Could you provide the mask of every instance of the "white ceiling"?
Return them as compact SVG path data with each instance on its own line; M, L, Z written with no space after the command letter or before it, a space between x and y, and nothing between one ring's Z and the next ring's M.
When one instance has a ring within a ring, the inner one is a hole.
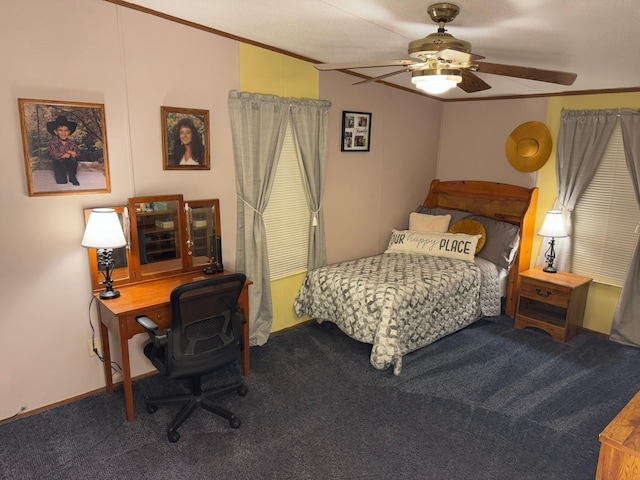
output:
M448 32L457 38L471 42L473 53L484 56L488 62L578 73L577 80L570 86L477 73L492 89L469 94L458 88L439 96L444 99L475 98L556 93L561 92L640 88L640 0L452 0L461 9L457 18L446 27ZM422 38L437 31L438 25L432 22L427 13L427 8L433 1L421 0L128 0L132 4L324 63L408 59L407 46L410 41ZM384 80L413 90L409 73L403 73ZM360 72L372 76L394 71L394 66L383 69L367 69Z

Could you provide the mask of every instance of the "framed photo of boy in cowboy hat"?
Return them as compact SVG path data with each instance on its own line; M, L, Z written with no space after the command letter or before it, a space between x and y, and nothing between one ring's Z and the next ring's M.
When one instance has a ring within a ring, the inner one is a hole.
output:
M104 105L100 104L22 99L18 99L29 196L60 195L85 193L110 193L110 186Z

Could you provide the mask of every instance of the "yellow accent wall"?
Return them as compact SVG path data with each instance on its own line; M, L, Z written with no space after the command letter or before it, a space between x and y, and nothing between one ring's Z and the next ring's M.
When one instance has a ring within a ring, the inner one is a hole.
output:
M640 93L625 93L551 97L548 104L547 123L553 138L553 148L550 159L541 169L538 182L539 194L536 231L540 228L547 211L552 209L556 198L556 176L555 165L557 140L560 124L560 118L562 109L581 110L624 108L640 108ZM621 289L607 285L591 282L584 320L584 328L606 334L610 334L613 317L620 295ZM534 240L534 252L539 250L543 239L537 236ZM532 264L536 263L534 257Z
M319 73L311 63L300 60L268 50L250 45L241 43L239 47L239 68L240 84L242 92L249 92L287 97L319 99Z
M300 60L261 48L241 43L239 47L239 65L240 87L243 92L249 92L287 97L319 99L319 73L311 63ZM271 282L273 310L273 323L270 331L274 332L291 327L308 320L308 317L297 318L293 310L293 303L305 276L304 273Z

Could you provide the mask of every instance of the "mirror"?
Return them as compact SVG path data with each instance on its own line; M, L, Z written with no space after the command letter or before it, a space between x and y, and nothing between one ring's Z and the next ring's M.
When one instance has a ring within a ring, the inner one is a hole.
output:
M183 200L182 195L164 195L166 196L138 197L129 199L129 209L131 213L131 228L132 244L138 248L132 248L135 265L139 268L138 272L140 279L166 275L172 272L181 272L185 267L184 251L180 233L183 229Z
M210 274L223 271L219 209L219 200L215 199L184 202L187 219L187 239L186 243L191 267L204 267L204 273Z
M122 286L160 277L176 275L187 272L199 270L206 274L211 274L223 271L221 244L220 208L218 199L197 200L184 202L182 195L165 195L129 198L127 206L113 207L119 216L128 246L112 250L115 266L112 277L116 286ZM93 292L104 290L104 276L98 266L96 249L88 249ZM84 209L85 221L88 221L91 209Z

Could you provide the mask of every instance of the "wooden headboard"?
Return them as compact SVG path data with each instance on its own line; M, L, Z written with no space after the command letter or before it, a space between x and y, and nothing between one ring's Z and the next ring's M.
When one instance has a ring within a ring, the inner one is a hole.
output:
M519 285L519 273L530 268L538 193L538 188L526 188L513 185L492 182L478 181L444 181L434 180L431 184L429 193L423 204L427 208L443 208L467 211L475 214L518 225L520 229L520 243L518 253L510 272L506 300L505 313L514 319Z

